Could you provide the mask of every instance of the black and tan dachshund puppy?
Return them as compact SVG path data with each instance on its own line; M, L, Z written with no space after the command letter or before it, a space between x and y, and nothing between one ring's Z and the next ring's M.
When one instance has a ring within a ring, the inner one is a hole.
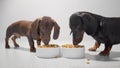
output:
M14 43L15 47L19 47L19 46L16 42L16 38L20 38L20 36L26 36L28 39L30 47L30 51L33 52L37 51L36 50L34 46L34 41L32 40L37 40L37 44L40 45L41 43L40 44L41 40L45 45L48 45L49 44L51 32L53 27L54 27L54 30L53 39L57 39L59 35L60 28L56 22L50 17L46 16L41 17L43 18L37 19L34 21L28 21L24 20L18 21L14 23L9 26L8 27L6 32L5 45L6 48L10 48L9 44L8 41L9 43L9 38L13 35L12 39Z
M84 32L85 32L89 35L93 37L96 41L94 46L89 49L91 51L96 51L96 50L100 45L102 43L106 44L105 45L105 46L104 50L99 53L100 55L104 56L108 56L110 53L111 49L114 44L116 44L120 43L120 18L114 17L106 17L98 15L93 13L87 12L77 12L73 14L70 17L70 22L69 24L71 29L71 33L73 33L73 44L75 45L79 44L82 40Z

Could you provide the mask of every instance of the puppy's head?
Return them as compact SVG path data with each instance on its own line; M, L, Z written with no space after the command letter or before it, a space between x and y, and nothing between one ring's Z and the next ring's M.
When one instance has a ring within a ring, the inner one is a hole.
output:
M57 39L59 35L60 28L56 22L50 17L46 16L44 16L41 21L39 27L40 25L39 30L40 30L39 34L40 32L40 37L43 43L47 45L48 43L49 45L49 42L51 37L50 37L52 29L54 26L54 30L53 39Z
M78 14L75 14L71 15L69 24L71 31L71 32L73 36L73 44L76 45L82 41L83 35L84 34L83 23L80 16Z

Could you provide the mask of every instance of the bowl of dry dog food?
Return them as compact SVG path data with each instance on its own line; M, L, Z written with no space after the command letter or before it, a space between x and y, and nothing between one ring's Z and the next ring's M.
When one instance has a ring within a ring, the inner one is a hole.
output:
M69 44L65 44L63 45L62 45L61 49L61 53L63 57L67 58L76 59L84 58L85 54L85 47L82 45L77 45Z
M37 47L36 50L36 55L41 58L55 58L59 56L60 54L60 47L56 44L50 44L48 45L42 45Z

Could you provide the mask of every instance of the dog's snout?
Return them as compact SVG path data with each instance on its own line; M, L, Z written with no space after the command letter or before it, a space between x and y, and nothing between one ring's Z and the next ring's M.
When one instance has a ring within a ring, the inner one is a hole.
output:
M78 38L76 39L74 39L73 42L74 45L78 45L78 44L80 41L80 39Z
M51 39L43 39L43 43L46 45L48 45L50 40Z

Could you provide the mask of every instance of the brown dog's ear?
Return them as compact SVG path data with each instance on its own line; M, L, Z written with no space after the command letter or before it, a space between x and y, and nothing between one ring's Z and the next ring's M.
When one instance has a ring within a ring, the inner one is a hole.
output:
M55 22L54 23L54 30L53 39L57 39L59 35L60 31L60 29L59 25Z
M31 33L32 37L37 37L38 36L40 32L38 31L40 31L39 28L41 20L42 19L37 19L34 21L33 22L31 25Z

